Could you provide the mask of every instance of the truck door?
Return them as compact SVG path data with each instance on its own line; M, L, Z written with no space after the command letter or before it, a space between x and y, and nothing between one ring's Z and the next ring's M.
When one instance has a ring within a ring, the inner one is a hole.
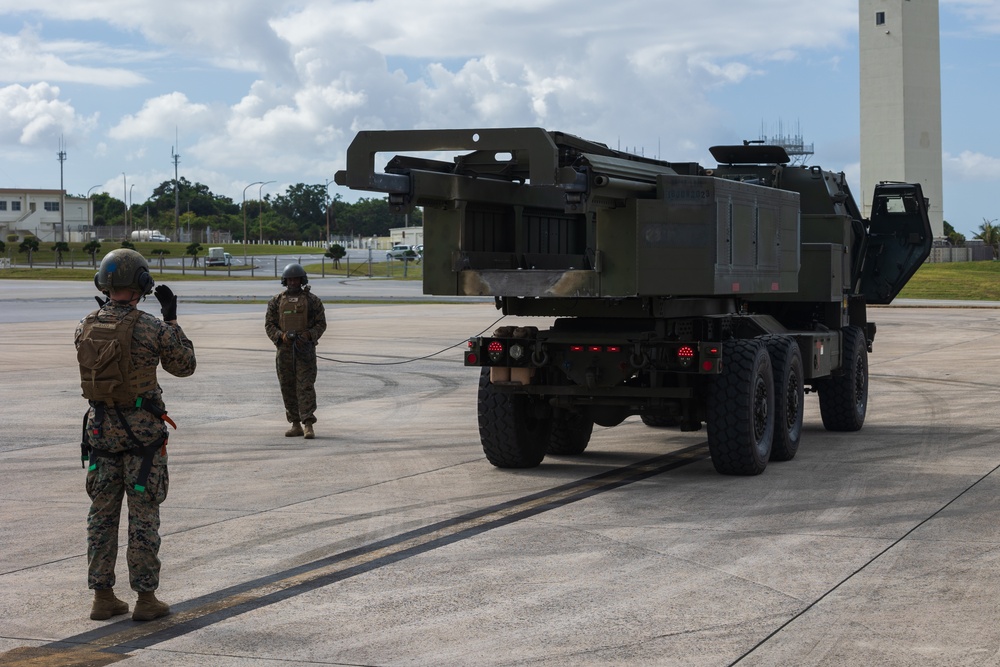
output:
M891 302L929 255L933 240L925 200L919 183L882 183L875 188L864 263L861 274L859 290L865 297L868 304L887 304Z

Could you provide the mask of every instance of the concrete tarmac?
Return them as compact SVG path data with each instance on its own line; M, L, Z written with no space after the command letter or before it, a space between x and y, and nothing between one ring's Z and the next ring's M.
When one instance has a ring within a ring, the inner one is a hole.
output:
M807 395L804 440L796 458L748 478L718 476L708 457L705 434L648 428L636 417L613 429L596 428L588 451L580 457L548 457L538 469L496 470L482 456L476 421L477 371L462 366L462 341L494 326L500 315L489 302L423 303L417 285L370 281L361 287L314 280L331 324L320 345L317 439L287 438L271 345L263 333L263 305L245 301L278 292L277 283L177 283L180 322L196 347L199 368L191 378L160 377L170 414L179 426L170 436L170 493L162 508L161 597L173 607L171 616L147 623L89 620L85 532L88 504L79 457L82 400L71 334L79 318L94 307L91 285L0 280L0 665L268 666L311 665L1000 665L1000 449L994 432L1000 351L996 308L872 308L878 330L871 365L871 397L866 427L856 434L824 431L815 397ZM123 524L116 591L132 606L125 565ZM403 290L388 303L350 303L367 290Z

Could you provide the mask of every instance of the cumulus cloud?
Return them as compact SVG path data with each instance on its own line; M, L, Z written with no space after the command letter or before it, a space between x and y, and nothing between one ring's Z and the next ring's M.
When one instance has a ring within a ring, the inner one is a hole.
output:
M79 116L71 105L59 99L60 89L45 83L39 83L26 87L17 84L0 88L0 142L7 144L17 144L25 146L33 146L48 142L52 143L53 138L66 134L72 134L76 131L87 131L96 124L96 116L87 118Z
M944 171L947 176L969 181L1000 181L1000 158L989 156L975 151L964 151L957 155L944 154Z
M125 140L158 136L170 136L179 125L183 125L187 131L202 131L210 129L215 115L206 104L192 104L184 93L175 92L147 100L140 111L133 115L127 115L114 127L108 133L112 139Z
M69 63L56 53L68 54L71 58L83 51L88 51L93 47L79 42L64 42L43 44L32 30L26 30L17 35L0 34L0 81L26 83L41 81L54 82L69 82L106 87L118 87L133 86L147 81L144 77L122 68L114 67L95 67L75 65Z

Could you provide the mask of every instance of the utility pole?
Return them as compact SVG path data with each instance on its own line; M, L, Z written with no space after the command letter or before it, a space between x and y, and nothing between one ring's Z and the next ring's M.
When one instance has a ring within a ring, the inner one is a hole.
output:
M174 240L180 241L179 212L179 191L178 170L178 166L180 155L176 153L174 147L172 147L172 157L175 169L174 189L175 191L175 229ZM176 127L175 130L175 142L179 143L176 136ZM179 144L175 147L179 148Z
M63 179L63 164L67 158L64 148L64 139L60 137L58 157L60 164L60 189L61 193L60 208L60 241L65 241L65 217L64 213L65 209L65 193Z

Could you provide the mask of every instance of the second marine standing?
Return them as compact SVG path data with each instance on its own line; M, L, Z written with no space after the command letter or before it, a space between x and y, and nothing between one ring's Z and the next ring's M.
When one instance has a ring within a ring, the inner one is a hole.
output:
M324 307L320 298L311 293L306 272L301 265L295 263L285 266L280 283L287 289L270 299L265 318L265 333L277 347L276 368L287 420L292 425L285 433L286 437L314 438L315 411L317 402L315 388L317 372L316 344L327 328Z

